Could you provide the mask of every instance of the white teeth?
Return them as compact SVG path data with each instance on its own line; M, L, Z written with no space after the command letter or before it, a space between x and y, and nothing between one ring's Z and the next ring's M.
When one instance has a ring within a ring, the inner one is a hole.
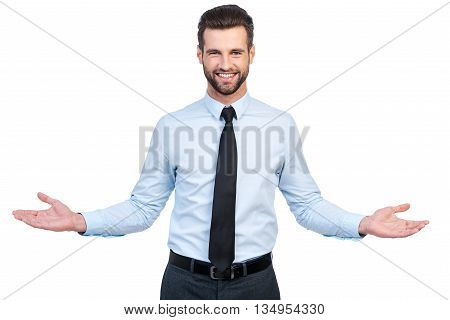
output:
M235 74L220 74L222 73L218 74L219 76L225 78L229 78L233 76Z

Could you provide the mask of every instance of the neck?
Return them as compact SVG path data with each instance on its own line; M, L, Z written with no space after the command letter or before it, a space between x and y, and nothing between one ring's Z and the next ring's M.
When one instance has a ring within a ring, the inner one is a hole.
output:
M246 94L247 90L246 85L246 80L240 87L237 91L230 95L224 95L217 91L208 83L208 86L207 91L210 96L211 97L225 105L229 105L233 103L241 98Z

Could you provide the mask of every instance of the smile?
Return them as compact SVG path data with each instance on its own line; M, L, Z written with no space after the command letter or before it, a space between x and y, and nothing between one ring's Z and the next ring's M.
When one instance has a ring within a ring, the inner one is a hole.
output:
M216 73L217 76L222 79L226 80L230 80L234 78L237 73Z

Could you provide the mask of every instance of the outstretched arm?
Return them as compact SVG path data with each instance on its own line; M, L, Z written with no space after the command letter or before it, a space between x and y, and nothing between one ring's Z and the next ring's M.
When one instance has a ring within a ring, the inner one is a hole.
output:
M374 235L378 237L407 237L417 232L430 222L426 220L418 221L400 219L395 216L395 212L403 212L409 208L409 204L405 204L379 209L372 215L368 216L361 214L349 212L324 199L308 168L301 149L302 143L298 129L292 116L288 115L290 122L290 131L287 135L284 164L279 176L279 187L298 223L306 228L326 236L331 236L341 238L347 238L360 239L368 234Z
M140 177L133 190L129 199L113 205L107 208L84 212L78 214L69 209L65 204L42 193L38 193L38 198L52 206L46 210L17 210L13 212L15 218L24 222L33 227L56 231L76 231L85 236L95 235L102 236L119 236L130 233L141 231L151 226L158 217L175 186L175 173L165 152L164 129L164 116L158 122L152 136L150 145Z

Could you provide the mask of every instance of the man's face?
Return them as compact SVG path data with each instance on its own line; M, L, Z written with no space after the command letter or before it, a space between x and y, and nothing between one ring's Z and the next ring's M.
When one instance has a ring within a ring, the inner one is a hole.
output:
M253 62L254 52L254 45L248 52L247 43L247 34L244 27L240 26L238 27L221 30L206 29L203 35L204 41L204 48L203 52L197 47L197 54L199 61L203 66L205 76L210 85L219 93L223 95L230 95L237 91L245 81L249 72L249 64Z

